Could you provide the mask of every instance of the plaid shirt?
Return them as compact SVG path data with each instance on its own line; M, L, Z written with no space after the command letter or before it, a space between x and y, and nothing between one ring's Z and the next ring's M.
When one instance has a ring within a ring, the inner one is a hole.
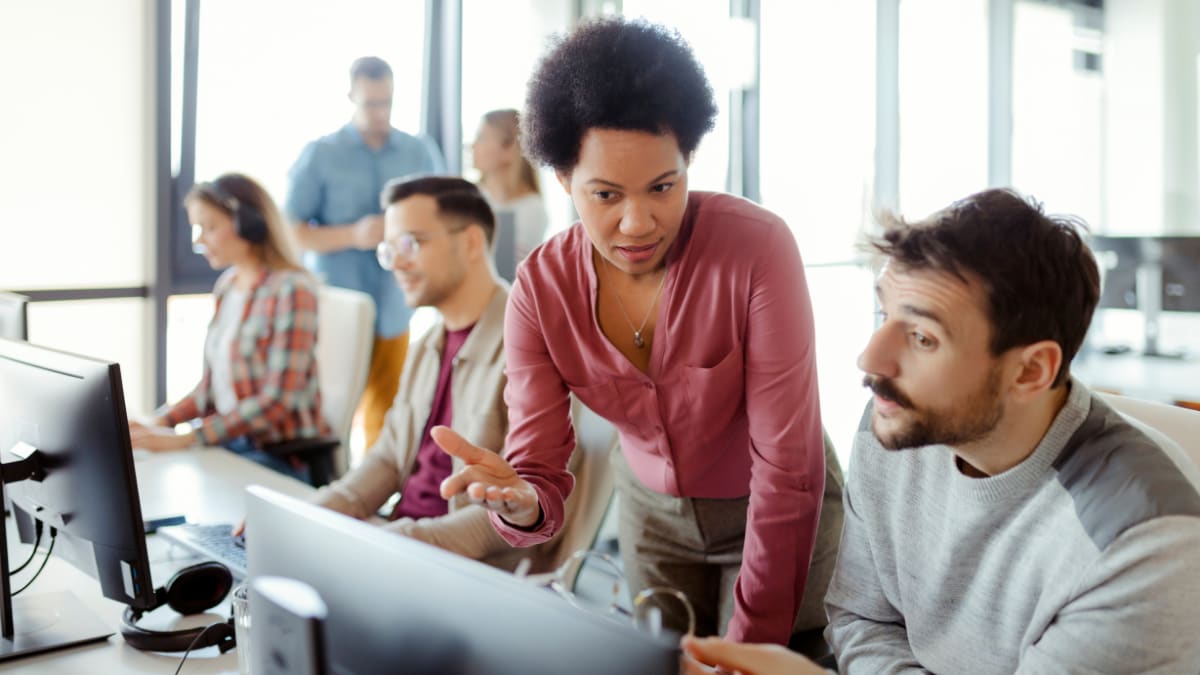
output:
M292 270L272 271L264 270L253 286L231 353L233 382L238 404L232 412L223 415L216 412L211 384L211 367L206 358L201 381L191 393L166 411L164 417L170 425L197 419L196 433L203 444L217 445L240 436L249 435L259 444L317 436L330 432L320 413L320 400L315 353L317 334L317 297L314 283L308 273ZM224 297L233 284L234 270L229 268L217 281L214 290L216 302L215 321Z

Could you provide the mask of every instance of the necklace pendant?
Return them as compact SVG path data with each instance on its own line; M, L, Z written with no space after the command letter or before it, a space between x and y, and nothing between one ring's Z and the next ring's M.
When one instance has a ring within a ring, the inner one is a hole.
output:
M645 343L643 339L640 331L635 331L633 337L633 341L636 347L640 349L645 347Z

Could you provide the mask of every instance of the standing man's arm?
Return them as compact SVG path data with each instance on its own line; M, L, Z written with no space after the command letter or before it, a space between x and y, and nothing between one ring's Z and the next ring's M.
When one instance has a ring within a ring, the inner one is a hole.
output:
M844 524L837 565L826 596L826 609L829 619L826 637L837 659L839 672L845 675L912 672L925 672L911 650L902 614L887 598L880 580L866 525L859 510L855 508L856 489L860 484L855 475L863 463L861 455L856 455L850 462L850 470L844 490Z
M1196 638L1200 619L1200 518L1193 516L1167 516L1137 525L1116 538L1089 568L1080 570L1078 585L1067 604L1058 611L1039 638L1021 654L1017 673L1200 673L1200 639Z
M352 223L324 223L321 218L324 202L326 186L320 170L320 149L318 143L314 142L307 145L289 172L289 184L285 207L286 218L292 226L298 244L302 249L322 253L351 249L372 250L383 240L383 220L380 214L367 215Z

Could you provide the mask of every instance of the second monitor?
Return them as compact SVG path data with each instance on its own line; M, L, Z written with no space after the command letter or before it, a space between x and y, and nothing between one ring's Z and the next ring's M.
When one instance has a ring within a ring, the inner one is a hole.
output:
M550 590L534 586L505 572L290 497L252 486L247 495L247 539L250 579L266 575L295 579L313 587L328 607L325 636L330 672L364 674L397 672L480 675L520 673L535 675L637 673L678 673L680 653L676 636L657 636L569 604Z

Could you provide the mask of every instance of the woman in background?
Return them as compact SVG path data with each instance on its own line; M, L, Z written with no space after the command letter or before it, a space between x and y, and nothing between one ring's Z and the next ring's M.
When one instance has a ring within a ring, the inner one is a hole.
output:
M479 187L497 215L508 212L513 214L516 246L515 259L518 263L542 242L549 224L541 194L536 170L522 152L519 136L519 114L515 109L497 109L484 114L472 147L473 165L480 173Z
M264 453L263 447L272 443L321 435L329 430L321 417L315 353L317 325L317 299L314 279L298 264L290 236L272 199L258 183L243 175L231 173L195 186L184 200L197 249L214 269L225 269L214 286L215 312L206 336L202 379L192 392L176 403L162 408L151 424L130 423L133 446L155 451L180 449L198 445L218 445L285 473L304 479L309 469L296 459ZM173 426L189 422L192 429L178 434Z

